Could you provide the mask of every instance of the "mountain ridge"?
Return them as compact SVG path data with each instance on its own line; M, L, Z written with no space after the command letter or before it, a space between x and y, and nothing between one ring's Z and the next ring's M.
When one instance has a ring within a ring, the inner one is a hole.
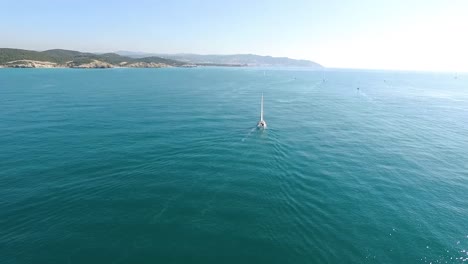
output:
M313 61L300 59L294 59L286 57L276 57L267 55L245 54L207 54L181 53L171 54L138 52L128 51L116 51L115 53L131 57L137 58L150 55L170 59L191 63L196 63L233 64L244 64L247 66L291 66L302 67L323 68L323 66Z

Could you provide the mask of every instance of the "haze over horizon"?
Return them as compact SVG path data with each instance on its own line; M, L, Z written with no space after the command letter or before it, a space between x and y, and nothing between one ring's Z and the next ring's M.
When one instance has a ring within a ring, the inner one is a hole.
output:
M36 50L44 50L58 48L91 52L109 52L121 50L155 53L238 54L253 54L311 60L327 67L443 71L468 71L468 38L465 33L468 22L468 1L459 0L445 1L370 1L330 1L326 3L319 1L298 0L285 3L277 1L240 1L220 2L211 0L200 3L194 0L169 2L161 1L106 1L94 2L87 0L74 3L49 0L39 2L0 0L5 12L0 18L0 29L3 34L0 47Z

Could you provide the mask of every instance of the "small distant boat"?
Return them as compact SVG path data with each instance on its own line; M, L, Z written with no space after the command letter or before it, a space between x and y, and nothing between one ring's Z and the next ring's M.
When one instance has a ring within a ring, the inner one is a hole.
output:
M257 128L262 129L266 129L267 127L267 125L263 118L263 94L262 92L261 103L261 113L260 120L257 125Z

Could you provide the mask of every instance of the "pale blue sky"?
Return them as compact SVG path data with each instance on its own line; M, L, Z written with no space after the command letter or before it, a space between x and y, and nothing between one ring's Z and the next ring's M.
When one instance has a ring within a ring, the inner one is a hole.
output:
M0 47L5 47L42 50L57 48L96 52L124 50L164 53L230 54L247 53L309 59L330 67L397 69L468 71L468 0L395 0L391 1L367 0L316 1L310 0L284 1L216 1L212 0L134 1L45 0L41 1L0 0L2 11L0 18Z

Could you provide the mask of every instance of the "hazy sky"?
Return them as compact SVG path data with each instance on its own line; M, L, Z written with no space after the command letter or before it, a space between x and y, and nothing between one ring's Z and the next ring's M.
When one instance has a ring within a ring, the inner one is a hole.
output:
M270 1L175 0L153 1L44 0L38 1L0 0L2 11L0 18L0 47L18 48L40 50L59 48L87 51L108 51L125 50L161 53L181 53L222 54L249 53L307 59L313 60L328 67L429 70L468 71L468 0L385 0L366 0L316 1L312 0Z

